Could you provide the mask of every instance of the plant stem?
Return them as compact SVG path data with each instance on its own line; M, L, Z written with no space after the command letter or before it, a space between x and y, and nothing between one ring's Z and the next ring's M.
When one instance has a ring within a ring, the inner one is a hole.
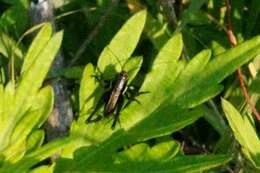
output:
M160 2L164 9L167 20L171 27L175 29L175 32L181 32L181 28L182 29L179 25L178 27L178 21L173 4L176 2L173 0L161 0ZM188 54L187 49L185 45L184 43L183 48L183 55L188 62L190 59L190 58Z
M173 1L171 0L163 0L159 2L161 2L162 6L167 6L167 11L166 9L165 13L168 13L167 16L173 18L170 21L174 22L176 24L176 28L175 28L177 32L181 32L181 31L183 28L179 26L177 26L178 22L176 16L175 10L172 6ZM208 106L211 107L211 108L216 116L217 116L221 125L226 129L225 127L227 127L223 118L219 110L218 110L216 105L213 100L209 100L208 102ZM187 49L184 43L183 50L183 54L186 59L187 60L189 61L190 60L189 56L187 52ZM211 125L214 127L214 124ZM207 116L206 114L205 117Z
M54 107L47 121L44 126L46 133L46 140L49 141L59 137L67 135L69 129L72 122L73 116L72 109L68 94L68 91L65 85L66 81L63 79L52 79L47 82L52 86L55 94ZM39 24L45 22L51 22L53 27L54 32L56 27L54 19L54 13L53 4L52 0L48 0L40 3L32 1L30 2L35 4L30 6L30 14L31 20L34 25ZM55 58L51 67L50 71L53 72L58 69L64 66L64 58L61 49L60 49Z
M240 83L240 87L245 98L250 108L258 121L260 122L260 115L255 106L251 101L250 98L248 91L244 82L243 74L240 68L238 68L237 71L237 75ZM237 40L235 35L234 35L232 22L231 17L231 8L230 1L228 0L226 0L226 4L227 26L227 31L226 33L229 41L232 47L238 46L237 45Z

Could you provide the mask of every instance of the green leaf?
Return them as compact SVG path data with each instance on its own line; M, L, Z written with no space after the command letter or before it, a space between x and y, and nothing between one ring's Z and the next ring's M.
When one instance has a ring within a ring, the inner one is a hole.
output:
M227 101L223 99L222 100L222 106L229 123L230 126L236 138L241 145L245 155L252 159L254 166L255 165L260 168L260 141L253 125L252 125L248 116L243 116L234 108L232 104Z
M91 95L93 91L92 90L96 88L95 81L94 77L91 75L94 75L94 68L92 64L88 64L85 68L83 74L82 73L82 78L80 83L79 98L80 106L80 110L82 110L84 105ZM92 88L89 88L90 87Z
M82 73L82 78L80 84L79 97L80 109L80 113L78 122L84 122L86 119L87 114L88 116L90 111L94 103L96 102L94 98L93 99L93 94L95 94L98 87L98 84L94 77L95 73L94 72L94 68L92 64L88 64L85 68L83 74ZM85 116L83 116L84 114Z
M260 91L260 86L259 88L260 84L260 76L258 72L256 76L257 77L255 77L250 86L250 91L253 92L258 93L259 95Z
M128 108L122 111L121 119L124 129L129 129L132 125L146 117L148 117L150 113L157 109L157 108L165 98L169 96L169 94L172 85L180 71L183 66L178 64L178 60L180 56L182 48L182 38L180 34L177 34L168 41L161 50L157 56L155 60L151 70L146 77L144 82L140 90L142 92L150 92L140 96L136 98L141 104L133 102ZM152 97L153 102L150 101Z
M6 163L11 162L9 163L14 163L21 159L24 155L26 151L26 141L24 140L20 140L20 141L13 144L14 145L9 145L5 150L1 152L1 155L4 156L4 159Z
M12 134L8 148L3 151L3 152L6 156L7 161L8 160L15 160L19 159L20 155L19 154L15 154L16 152L24 154L26 150L25 145L27 137L32 131L36 126L40 127L47 118L52 109L53 103L53 92L51 87L45 87L45 88L41 90L36 98L33 103L35 104L31 107L30 111L26 112L22 119L19 122L16 126ZM9 158L9 157L13 155L15 155L13 157ZM25 146L23 147L19 146L21 145ZM21 148L23 148L23 151L21 151ZM42 135L42 139L43 141L43 137Z
M127 135L118 137L123 141L117 143L122 147L129 142L141 141L156 137L167 135L184 127L196 121L205 111L204 107L199 105L218 94L222 88L218 83L233 72L240 65L246 62L259 52L259 37L253 39L216 57L208 63L210 55L210 51L206 50L195 56L191 62L186 65L182 62L178 60L180 56L182 48L182 40L180 34L175 34L164 46L159 53L155 60L151 70L147 75L140 90L148 93L138 96L137 98L141 104L134 102L120 112L120 127L126 131ZM96 143L106 140L111 141L110 137L115 131L111 130L107 122L109 120L105 120L83 126L75 126L78 130L75 134L80 133L84 134L85 138ZM234 54L239 51L240 55ZM188 109L193 108L193 110Z
M4 124L2 132L0 136L0 150L4 149L8 143L10 139L12 132L18 123L23 117L29 109L34 100L36 95L42 84L46 76L54 58L59 49L61 43L62 37L62 32L55 33L45 46L43 50L40 52L35 60L28 70L24 73L22 75L18 84L15 94L15 96L7 95L6 100L7 105L8 105L3 117L6 118L5 124ZM47 101L49 109L43 110L43 114L47 114L49 110L52 103ZM14 90L14 87L10 87L12 90L13 92ZM12 86L11 82L8 86ZM4 91L8 94L9 92ZM11 108L8 107L13 107Z
M27 153L29 153L35 150L40 147L43 143L44 137L44 131L42 130L36 130L38 131L34 131L32 134L31 133L27 139L26 150Z
M214 110L211 109L207 107L205 109L204 116L203 116L214 128L221 136L227 136L227 128L228 126L224 123L222 123L219 116L216 116L216 112L215 114ZM211 102L210 103L211 105Z
M132 83L131 82L135 77L139 71L141 67L143 60L144 59L140 56L135 56L137 57L132 57L128 59L129 60L125 63L124 67L124 71L126 71L128 75L128 83Z
M260 37L254 38L211 59L210 61L211 52L208 50L204 50L194 57L190 62L186 62L180 58L183 46L181 34L176 33L162 48L157 55L149 72L145 77L139 92L146 92L136 97L140 103L133 101L125 108L120 111L120 122L113 131L111 128L111 119L114 119L113 115L103 118L103 120L86 124L75 121L73 124L70 135L78 139L70 147L65 149L70 158L72 158L72 152L75 151L72 159L62 159L58 162L55 172L70 172L103 171L110 167L112 171L121 171L122 165L133 164L129 172L135 172L137 168L135 165L140 163L125 163L115 164L115 158L118 154L118 150L126 151L126 148L134 144L158 137L168 135L194 122L204 114L205 108L202 104L215 96L221 92L223 88L219 83L228 76L232 74L237 68L247 62L260 52ZM219 156L194 156L190 161L189 157L183 156L185 165L181 165L176 164L177 170L187 172L197 172L217 166L229 160L229 156ZM88 104L86 99L90 97L97 98L99 94L95 88L93 92L82 90L81 106ZM91 66L83 76L84 80L82 84L87 85L95 69ZM100 61L104 66L104 70L99 70L106 74L106 67L113 68L119 64L119 62L108 62L104 60ZM144 170L156 169L158 159L146 167L144 165ZM103 50L117 58L118 54L113 51L112 52L109 46ZM202 159L194 164L190 163L197 157ZM169 165L173 164L170 160L162 164ZM90 83L90 88L94 86L94 78ZM162 168L159 162L158 167ZM178 161L179 156L175 156ZM189 165L193 165L191 170ZM119 45L123 52L124 49ZM91 104L95 103L92 99ZM80 87L85 88L85 86Z
M62 32L58 32L52 37L44 48L39 54L37 57L37 59L30 67L22 76L18 88L17 86L16 99L16 110L15 108L13 114L15 114L20 111L20 109L25 105L24 101L29 99L35 95L37 91L38 91L42 84L44 79L46 76L53 60L54 60L55 56L58 51L61 44L62 37L63 33Z
M73 141L70 141L70 144L65 147L62 151L62 152L61 156L67 158L73 158L73 152L79 148L84 146L88 146L92 144L93 142L93 140L89 138L85 138L86 130L88 131L89 129L84 126L86 126L85 122L79 122L79 123L74 121L71 126L71 130L70 137L73 138Z
M171 34L170 33L169 29L167 28L167 24L163 24L159 21L154 18L148 13L147 20L145 28L146 28L144 32L157 50L160 50L162 47L167 41L170 37Z
M9 58L14 47L16 47L16 43L11 37L7 35L2 31L0 29L0 53L4 55L7 58ZM16 48L14 53L16 56L17 57L21 59L23 57L23 53L21 49L20 48Z
M12 6L5 11L4 12L1 16L0 21L0 28L3 29L11 31L16 32L17 35L19 35L25 30L29 23L28 12L28 2L25 0L19 0L19 2L14 3L13 6ZM18 21L20 22L17 22Z
M7 173L20 172L18 173L28 172L31 167L49 157L56 153L61 151L65 146L70 145L73 140L73 139L68 138L64 138L62 139L58 139L54 141L50 142L28 154L25 155L22 159L17 162L13 164L9 164L7 163L3 165L0 169L0 172L3 173Z
M207 78L212 77L208 82L219 82L236 70L237 67L239 67L255 57L255 56L259 54L260 48L260 36L257 36L229 50L215 57L214 58L208 65L203 74L201 78Z
M142 59L141 57L136 57L130 58L130 56L134 50L138 42L143 28L145 23L146 15L146 11L141 11L128 20L122 27L114 37L107 47L103 50L99 58L98 65L98 71L103 72L101 76L105 79L111 78L115 78L116 75L115 71L117 68L117 72L124 70L128 72L129 78L129 83L131 82L141 67ZM95 76L93 67L91 65L87 65L83 73L83 77L81 81L80 94L80 115L79 122L85 121L87 116L90 115L90 111L93 107L94 103L97 103L101 96L103 91L102 90L93 76ZM126 38L129 42L129 44L121 44ZM107 72L107 68L111 68Z
M31 131L38 121L40 117L39 115L40 115L39 111L29 111L31 112L27 112L24 116L23 119L21 119L20 123L16 126L12 134L9 147L2 152L4 153L8 153L4 155L6 155L7 159L9 159L8 156L10 156L10 153L15 153L15 152L20 150L20 148L21 148L19 144L24 143L27 137L30 133ZM24 153L25 151L25 146L24 148ZM16 158L11 158L14 159Z
M40 166L36 168L35 167L32 171L31 169L29 173L53 173L54 169L53 170L54 166L54 165L50 166Z
M101 54L99 58L97 67L103 74L104 72L104 79L108 79L114 76L116 72L118 72L122 71L123 66L131 55L136 47L142 32L146 19L146 11L144 10L139 12L132 17L127 21L113 38L111 42L104 49ZM126 39L127 40L127 44L123 44L121 43L125 43ZM113 65L116 64L116 66Z
M108 161L101 164L88 165L88 166L81 165L75 162L74 161L75 165L71 165L70 159L65 159L57 163L57 168L55 168L54 173L71 172L130 172L140 173L147 172L152 172L156 173L160 172L179 173L192 173L204 171L218 166L223 165L228 162L231 158L225 155L200 155L198 156L178 156L168 161L135 161L119 163L112 163ZM73 167L76 169L71 169Z
M162 48L155 61L152 69L150 73L146 77L143 85L140 90L144 92L150 92L141 95L136 98L141 104L134 102L129 105L126 109L122 110L120 117L121 125L124 129L128 129L136 125L138 121L140 121L146 117L149 117L150 113L156 110L157 108L164 99L169 96L169 92L174 81L182 66L178 67L178 60L180 56L182 48L182 44L181 35L177 34L176 36L169 40L167 44ZM109 137L112 132L113 132L107 124L105 120L94 124L88 124L88 127L82 127L81 131L87 131L86 138L90 137L90 139L99 141ZM104 132L104 126L106 126L106 130ZM153 102L150 102L152 98ZM196 115L196 120L198 117Z
M13 105L15 92L15 88L13 84L14 83L9 82L6 86L4 90L3 96L1 100L3 101L2 108L2 113L0 117L1 121L0 122L0 128L3 133L0 133L0 143L1 143L0 147L0 151L1 151L8 145L10 138L9 133L10 135L10 132L4 133L4 132L8 126L10 122L9 120L10 118L8 113L13 109Z
M166 142L160 143L152 147L150 147L147 144L143 143L135 145L130 148L119 153L116 157L115 163L122 163L130 161L136 162L134 161L146 161L157 160L166 161L173 158L178 152L180 148L180 146L177 142L173 141L170 141Z
M201 74L209 61L209 60L211 56L211 51L209 50L203 50L194 57L192 59L186 66L185 68L178 77L175 82L175 89L174 87L175 93L174 92L176 98L177 97L183 93L185 91L190 88L191 88L199 82L198 79ZM187 87L182 87L185 86Z
M54 92L52 87L51 86L47 86L43 88L42 88L39 92L35 98L33 102L31 102L31 109L34 110L39 110L40 112L40 117L37 123L37 126L39 129L48 118L53 109L54 103Z
M191 3L188 9L183 12L182 16L180 22L181 20L181 24L180 27L183 28L187 23L188 25L188 23L193 21L193 17L195 16L193 16L196 12L197 14L203 4L207 2L209 0L191 0Z
M260 51L260 37L258 36L237 46L237 47L231 49L215 57L205 66L202 73L198 76L193 76L194 79L197 79L188 87L191 89L184 89L184 92L180 95L174 96L173 99L179 102L178 98L184 103L186 99L186 104L189 108L194 107L212 97L221 91L222 87L217 85L219 83L226 77L235 71L239 67L247 62L251 59L255 57ZM205 91L204 95L202 93Z
M10 112L13 108L12 109L13 105L12 107L15 97L15 85L14 87L13 83L9 82L6 86L5 89L4 104L3 109L4 107L4 113L2 117L3 119L3 121L7 121L9 117L8 116L8 112Z
M33 158L39 161L41 161L51 156L55 153L62 150L65 146L70 144L73 140L74 139L68 138L60 138L62 139L57 139L53 141L48 143L34 151L25 156L23 160L26 161L28 159Z
M38 56L47 44L49 41L51 37L52 33L52 27L50 23L46 23L41 29L37 35L34 39L30 46L30 47L24 59L24 60L21 72L24 73L28 70L35 61L36 60Z
M140 141L163 135L169 134L176 130L182 128L198 119L202 114L202 109L200 108L189 111L186 111L177 107L175 108L168 104L169 98L170 100L169 93L180 70L176 70L177 66L178 68L182 69L183 65L182 64L178 67L178 60L180 56L182 48L181 34L177 34L171 39L168 42L162 49L155 61L151 71L147 76L141 89L141 91L148 91L148 93L136 98L142 103L140 104L132 102L126 109L122 110L120 117L122 127L126 130L126 134L118 132L112 131L108 125L106 125L106 121L98 122L92 124L81 126L80 124L73 126L73 134L84 134L84 139L88 140L85 145L88 146L91 141L96 143L96 142L104 140L104 144L101 144L104 148L96 150L95 146L92 147L87 151L81 154L83 155L87 153L88 157L80 160L78 164L90 162L93 164L93 158L101 158L98 156L94 156L106 152L103 156L104 159L112 155L109 153L114 151L118 148L135 141ZM150 102L151 98L153 98L154 102ZM83 146L81 142L78 147ZM169 119L169 114L173 115ZM181 113L181 117L177 115ZM157 111L158 107L160 111ZM148 132L147 129L151 129Z
M3 98L1 99L0 100L0 116L1 114L0 118L0 122L1 122L5 121L3 120L4 108L4 96L5 98L4 91L4 87L0 82L0 98Z
M142 61L142 57L136 57L130 58L130 57L136 46L138 42L145 23L146 15L146 11L141 11L128 20L122 27L115 36L110 43L103 51L100 56L98 63L98 70L102 72L104 79L108 79L105 76L115 78L116 75L113 70L109 72L113 73L104 72L105 68L111 68L118 71L126 70L129 74L131 80L133 79L140 68ZM110 130L105 133L99 133L103 130L100 128L101 131L99 131L94 128L86 126L85 122L86 118L90 115L93 110L94 104L98 102L104 90L103 88L99 86L101 84L93 77L97 75L95 75L93 66L89 64L85 68L81 82L80 91L80 114L77 122L74 122L71 129L71 136L77 137L81 136L79 134L91 133L95 136L97 134L96 140L100 138L100 136L105 136L109 137L112 131ZM66 157L69 157L75 149L83 145L88 145L93 137L89 140L86 136L85 140L79 140L80 142L73 144L68 148L64 150ZM121 44L124 40L128 40L129 44ZM125 69L122 69L124 65Z
M127 132L128 137L133 141L142 141L157 137L168 135L181 129L185 127L190 124L194 123L197 120L203 115L204 109L203 107L199 107L195 109L190 111L181 109L175 105L172 106L167 104L163 105L159 108L153 113L150 114L147 118L140 122L135 125L132 129ZM146 130L149 129L149 131Z

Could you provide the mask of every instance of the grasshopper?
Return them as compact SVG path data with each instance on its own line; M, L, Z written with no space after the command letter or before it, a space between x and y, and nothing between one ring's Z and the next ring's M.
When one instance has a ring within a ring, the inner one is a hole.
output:
M104 104L103 117L107 117L111 115L114 115L114 119L111 128L114 129L116 125L117 122L121 123L119 119L120 111L124 108L129 104L131 100L136 100L139 104L139 101L135 99L135 96L140 95L140 93L133 92L133 86L132 89L128 89L128 86L129 76L127 72L123 70L121 70L122 71L117 74L117 76L116 80L112 81L108 81L110 82L110 88L106 91L98 102L96 107L90 116L87 118L86 123L96 122L102 118L102 116L99 116L93 119L94 114L95 114L100 107ZM127 97L128 101L125 105L124 102L125 98ZM119 62L120 65L122 69L123 69L123 65ZM117 55L113 54L116 59Z

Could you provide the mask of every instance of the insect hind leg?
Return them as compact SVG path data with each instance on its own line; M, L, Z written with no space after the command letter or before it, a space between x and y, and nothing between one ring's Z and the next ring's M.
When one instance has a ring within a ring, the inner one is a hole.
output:
M120 112L124 106L124 103L123 96L120 96L119 100L118 101L117 108L116 106L116 111L114 115L114 120L112 124L111 129L114 130L117 122L121 127L120 122Z
M133 85L129 86L129 89L125 92L124 96L126 97L127 101L125 105L124 106L125 109L132 101L138 102L136 103L141 104L141 102L137 99L136 98L136 97L144 94L151 93L148 91L140 91L142 92L138 91L138 89L134 86Z
M86 120L85 123L91 123L96 122L102 119L102 117L103 116L99 115L97 117L93 119L93 118L95 114L98 110L99 109L100 109L105 102L104 98L106 98L108 94L106 91L100 98L99 101L98 101L96 106L94 110L91 114Z
M103 88L111 88L112 84L113 83L109 80L103 79L103 77L99 75L94 74L96 75L91 75L94 79L95 77L96 82L97 80Z
M94 113L92 113L87 119L85 122L87 123L91 123L96 122L102 119L102 117L103 116L99 115L95 118L93 120Z

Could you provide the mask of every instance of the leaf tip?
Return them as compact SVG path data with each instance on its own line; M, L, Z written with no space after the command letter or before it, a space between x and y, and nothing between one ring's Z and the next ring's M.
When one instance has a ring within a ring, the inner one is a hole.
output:
M41 30L44 30L48 33L52 33L52 28L53 30L52 25L50 22L45 22L43 25Z

